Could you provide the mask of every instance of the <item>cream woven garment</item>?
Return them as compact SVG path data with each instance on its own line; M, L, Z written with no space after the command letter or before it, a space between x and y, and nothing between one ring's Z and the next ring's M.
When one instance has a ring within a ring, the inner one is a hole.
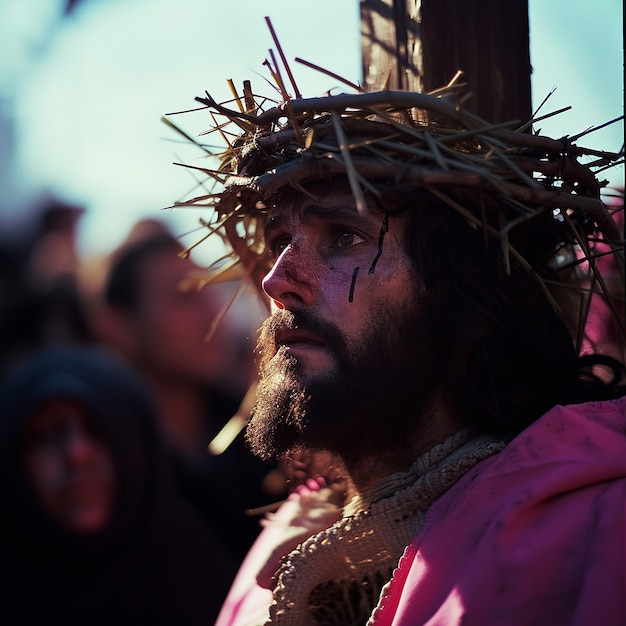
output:
M357 496L345 507L343 517L329 528L307 539L286 557L278 573L268 624L284 626L365 625L378 602L381 589L389 580L404 550L422 527L425 515L432 503L478 462L500 451L505 445L503 441L487 436L472 438L468 430L463 430L417 459L408 471L394 474L379 483L368 492Z

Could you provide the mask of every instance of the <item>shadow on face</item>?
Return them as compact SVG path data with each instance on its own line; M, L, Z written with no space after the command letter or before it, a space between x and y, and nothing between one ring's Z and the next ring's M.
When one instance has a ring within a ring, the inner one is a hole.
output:
M55 522L68 530L83 534L94 533L104 530L112 519L116 493L116 473L112 454L105 443L95 421L83 405L71 399L59 398L46 401L34 410L26 421L23 458L26 477L42 510Z

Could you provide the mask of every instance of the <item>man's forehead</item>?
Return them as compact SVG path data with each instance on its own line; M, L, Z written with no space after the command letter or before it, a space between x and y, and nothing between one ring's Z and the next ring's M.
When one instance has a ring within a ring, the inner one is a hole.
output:
M266 227L271 227L285 222L295 218L303 223L309 223L313 220L325 220L329 221L346 220L353 222L364 222L369 221L373 218L372 211L362 215L358 212L354 198L349 191L337 191L314 198L302 195L297 197L292 196L276 200L269 205Z

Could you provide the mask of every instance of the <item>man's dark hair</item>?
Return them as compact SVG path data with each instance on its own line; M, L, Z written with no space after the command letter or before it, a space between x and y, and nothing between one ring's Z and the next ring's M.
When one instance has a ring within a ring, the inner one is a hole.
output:
M578 359L573 342L563 322L559 319L535 280L513 261L509 268L505 267L501 246L468 224L458 213L434 197L418 200L423 206L410 212L405 244L425 291L420 295L421 323L427 324L434 369L449 410L479 431L506 435L518 433L553 406L573 402L577 398Z
M105 303L109 305L119 307L131 311L136 310L140 299L140 283L139 278L142 268L153 256L169 251L174 256L182 250L180 243L170 233L160 232L122 248L115 256L109 270L103 294Z

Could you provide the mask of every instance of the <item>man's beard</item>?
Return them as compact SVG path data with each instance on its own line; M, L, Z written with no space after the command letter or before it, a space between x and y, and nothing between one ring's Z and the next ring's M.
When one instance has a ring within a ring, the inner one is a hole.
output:
M366 334L358 345L348 346L343 335L334 325L315 316L307 310L277 311L264 322L257 345L260 356L260 378L255 409L246 431L246 437L253 452L262 458L276 458L294 449L328 450L346 459L353 455L380 454L380 450L407 437L415 426L431 396L434 385L434 351L429 342L429 333L422 327L416 305L401 310L378 313L370 323ZM324 349L332 352L336 365L331 370L311 376L302 376L297 358L282 349L276 351L275 332L280 327L297 328L311 333L324 342Z

